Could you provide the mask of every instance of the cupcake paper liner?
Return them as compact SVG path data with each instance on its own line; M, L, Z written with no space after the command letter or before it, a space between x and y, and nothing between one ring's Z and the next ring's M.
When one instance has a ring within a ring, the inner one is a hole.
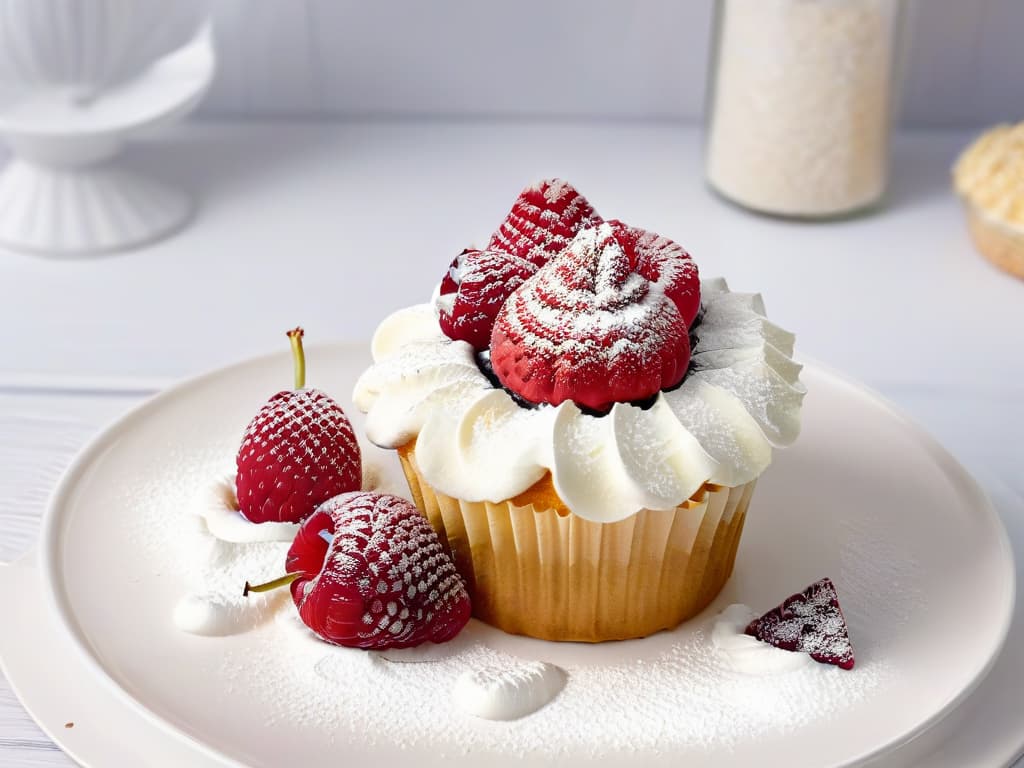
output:
M505 631L547 640L593 642L641 637L675 626L700 612L717 596L732 572L744 522L756 480L736 488L707 484L674 511L643 510L617 523L600 523L530 502L530 491L500 503L463 501L438 492L420 475L411 446L403 446L398 452L415 503L448 546L471 594L474 616Z

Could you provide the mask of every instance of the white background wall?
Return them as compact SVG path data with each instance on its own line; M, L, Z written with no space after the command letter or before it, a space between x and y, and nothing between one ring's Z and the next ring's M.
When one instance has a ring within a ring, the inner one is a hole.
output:
M207 115L334 116L428 115L433 116L599 116L621 118L699 118L702 106L714 0L409 0L213 0L222 62L219 78L205 107ZM903 92L903 122L918 126L968 126L1024 117L1024 0L910 0L907 74Z

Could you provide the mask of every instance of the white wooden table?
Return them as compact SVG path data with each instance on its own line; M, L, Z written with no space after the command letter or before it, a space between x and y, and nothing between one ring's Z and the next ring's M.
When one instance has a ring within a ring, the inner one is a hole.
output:
M472 241L481 242L503 216L521 186L547 174L572 179L601 212L665 233L690 248L705 275L725 274L736 289L763 291L771 316L798 334L798 352L851 374L883 392L930 430L969 466L1024 496L1024 284L992 269L973 252L948 183L948 166L969 137L964 133L907 134L896 141L894 182L887 209L867 218L824 224L787 223L748 215L714 198L702 184L699 134L695 129L673 123L324 123L202 124L187 126L135 148L129 161L196 191L202 203L195 225L175 239L135 253L81 262L58 262L0 252L0 560L13 559L33 542L46 495L77 448L102 425L168 382L249 355L284 348L283 330L302 323L310 340L366 340L380 318L393 308L425 299L452 256ZM0 679L0 764L6 768L71 764L33 725Z

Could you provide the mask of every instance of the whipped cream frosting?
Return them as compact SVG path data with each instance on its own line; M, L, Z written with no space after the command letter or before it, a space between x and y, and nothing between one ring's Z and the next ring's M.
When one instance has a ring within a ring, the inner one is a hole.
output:
M731 292L723 279L702 280L702 319L696 328L690 371L680 386L659 393L649 409L619 402L603 417L584 413L570 400L556 406L520 407L505 390L495 388L478 366L471 345L446 338L439 328L435 307L427 304L400 310L380 323L371 345L374 363L356 382L353 401L366 415L366 434L373 443L385 448L397 448L416 438L415 458L424 477L439 491L462 500L499 502L523 492L549 472L560 498L576 515L599 522L614 522L644 509L674 509L707 482L734 487L755 479L770 464L772 447L790 444L799 432L799 412L806 390L798 378L802 367L792 360L794 336L768 320L760 295Z
M782 650L744 633L745 629L758 614L744 604L734 604L727 607L716 619L711 632L711 643L731 670L750 675L771 675L811 666L815 663L808 654Z

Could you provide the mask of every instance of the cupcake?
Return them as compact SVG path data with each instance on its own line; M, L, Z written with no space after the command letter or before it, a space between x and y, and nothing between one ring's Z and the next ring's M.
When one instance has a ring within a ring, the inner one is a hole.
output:
M976 248L991 262L1016 276L1024 278L1024 122L1014 126L1005 124L994 127L980 137L961 154L953 169L954 186L965 206L969 232Z
M767 320L760 296L731 292L723 280L701 280L690 254L669 239L612 220L605 222L569 184L550 180L525 190L485 249L465 251L453 263L431 303L403 309L381 322L372 344L374 363L356 383L355 402L366 414L367 437L376 444L397 451L414 500L450 550L472 596L474 616L508 632L550 640L592 642L640 637L677 626L710 604L730 576L756 480L770 463L772 448L795 440L804 390L792 356L794 336Z

